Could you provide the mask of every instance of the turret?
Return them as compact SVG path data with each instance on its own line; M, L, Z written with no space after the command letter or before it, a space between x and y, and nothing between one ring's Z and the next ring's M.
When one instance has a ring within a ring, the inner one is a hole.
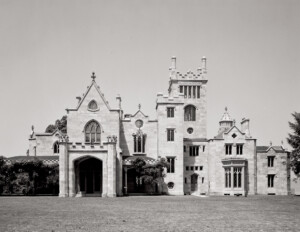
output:
M220 121L219 122L219 132L218 132L219 134L226 131L227 130L233 126L234 122L234 121L231 117L228 112L228 108L226 107L225 106L225 111Z

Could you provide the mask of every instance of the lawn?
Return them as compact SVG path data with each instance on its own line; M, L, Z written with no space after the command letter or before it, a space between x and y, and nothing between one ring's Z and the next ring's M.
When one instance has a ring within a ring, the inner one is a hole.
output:
M300 231L300 197L286 196L260 196L238 197L206 197L184 196L180 197L164 196L137 196L133 197L111 198L69 198L47 197L0 197L0 231L118 231L199 231Z

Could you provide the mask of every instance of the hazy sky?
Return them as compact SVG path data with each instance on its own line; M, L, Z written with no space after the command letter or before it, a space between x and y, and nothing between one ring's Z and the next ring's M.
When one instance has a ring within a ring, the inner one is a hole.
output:
M157 91L167 93L169 77L170 57L176 55L178 71L195 71L200 65L202 56L206 56L208 64L208 138L217 134L219 121L224 111L224 107L228 106L230 114L239 123L243 117L250 117L250 131L258 140L258 145L278 144L285 139L289 131L288 122L292 120L291 113L300 109L300 0L254 0L244 1L223 0L215 1L209 0L195 1L187 0L177 1L171 0L83 1L41 1L28 1L0 0L0 104L1 108L0 139L1 155L8 156L25 155L28 147L28 137L31 125L35 126L35 132L43 132L47 125L66 114L65 109L75 106L78 101L74 98L84 93L91 80L90 75L94 70L97 76L96 80L112 107L116 105L115 96L121 94L124 113L135 113L140 102L143 112L155 118L155 103Z

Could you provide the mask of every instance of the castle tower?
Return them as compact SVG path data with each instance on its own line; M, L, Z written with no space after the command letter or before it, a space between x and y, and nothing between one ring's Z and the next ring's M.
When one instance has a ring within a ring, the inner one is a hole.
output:
M204 56L201 60L201 67L195 72L189 71L186 73L181 73L177 71L176 64L176 58L172 56L171 61L170 73L169 92L169 96L174 96L179 94L183 94L184 98L184 122L183 137L191 139L198 138L206 138L207 134L207 102L206 98L207 92L207 69L206 64L207 60Z

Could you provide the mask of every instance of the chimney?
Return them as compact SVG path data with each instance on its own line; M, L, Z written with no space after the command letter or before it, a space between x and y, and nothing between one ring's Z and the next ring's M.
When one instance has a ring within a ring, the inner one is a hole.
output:
M202 60L202 69L203 73L206 73L207 69L206 71L206 65L207 61L206 57L202 57L201 62Z
M249 124L250 120L249 119L243 118L241 122L241 131L246 134L247 137L250 137L250 131L249 126L250 122Z
M116 99L118 104L119 109L121 109L121 100L122 102L120 95L117 95Z
M171 69L174 70L176 69L176 58L174 55L171 59Z

